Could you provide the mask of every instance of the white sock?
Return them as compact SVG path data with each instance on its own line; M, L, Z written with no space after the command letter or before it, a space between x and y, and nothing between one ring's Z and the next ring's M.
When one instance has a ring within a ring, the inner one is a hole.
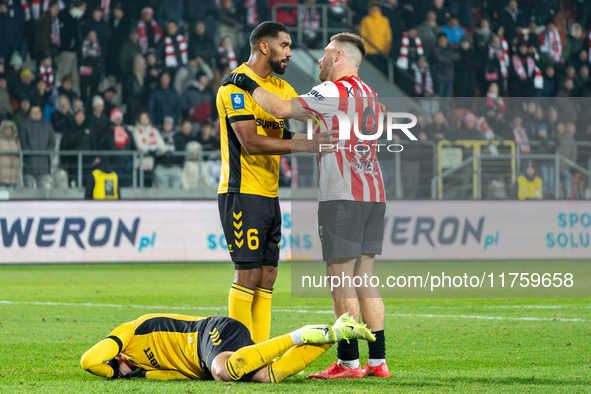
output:
M339 330L336 325L334 326L332 326L332 327L336 334L337 340L338 342L341 338L341 335Z
M303 331L300 327L300 329L294 331L288 334L291 338L295 346L296 345L301 345L303 344L302 333L303 335Z
M359 359L353 360L340 360L339 358L339 363L344 367L350 369L354 369L360 367L360 364Z
M369 366L374 367L381 365L381 364L386 362L386 360L384 359L369 359L368 362Z

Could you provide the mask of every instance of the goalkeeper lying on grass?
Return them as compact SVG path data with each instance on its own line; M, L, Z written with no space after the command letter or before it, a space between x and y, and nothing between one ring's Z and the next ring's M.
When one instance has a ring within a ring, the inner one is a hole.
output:
M328 325L309 325L292 332L255 345L247 328L241 323L231 318L222 316L198 317L173 314L149 314L119 326L106 338L87 351L81 358L82 368L96 375L111 378L144 378L161 380L184 379L213 379L220 381L280 382L304 369L339 340L360 339L375 341L373 334L362 324L358 323L347 314L340 316L332 327ZM283 354L277 361L272 360Z

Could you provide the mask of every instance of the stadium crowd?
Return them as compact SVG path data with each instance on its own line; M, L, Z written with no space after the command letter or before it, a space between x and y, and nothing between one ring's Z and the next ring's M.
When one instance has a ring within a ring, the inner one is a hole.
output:
M396 83L426 109L416 131L421 141L458 140L513 140L522 154L559 152L587 168L590 148L581 153L564 141L591 141L591 115L582 109L582 98L591 97L590 58L591 2L577 0L374 0L129 0L122 2L106 0L0 0L0 151L144 151L141 162L131 156L84 155L83 163L84 180L94 167L109 165L119 176L121 186L131 186L133 169L144 168L144 186L196 188L200 185L215 186L219 176L219 121L215 105L215 93L222 77L249 57L247 36L260 22L271 19L271 9L276 5L276 20L291 28L301 22L304 42L293 44L322 49L320 12L314 4L328 4L328 26L359 32L367 41L368 60L387 75L389 62L396 65ZM78 157L63 155L59 160L29 155L24 156L24 184L28 187L65 187L78 186ZM553 164L537 165L546 195L551 197L555 182L562 181L563 198L576 197L576 182L585 182L587 178L567 167L560 169L561 180L554 180ZM4 155L0 157L0 187L15 187L19 184L18 157ZM206 167L197 166L194 157L171 153L184 151L208 152ZM290 158L281 160L283 186L291 184ZM353 11L353 26L347 24L345 4ZM425 197L417 190L405 194L405 198ZM280 3L308 5L299 9L282 7ZM432 97L455 98L439 102Z

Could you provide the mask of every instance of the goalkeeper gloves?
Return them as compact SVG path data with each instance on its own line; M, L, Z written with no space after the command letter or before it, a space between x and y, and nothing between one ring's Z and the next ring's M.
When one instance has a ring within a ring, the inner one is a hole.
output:
M221 82L221 86L225 86L230 84L248 92L251 96L253 94L254 90L260 86L259 84L246 75L242 73L230 73L225 75Z

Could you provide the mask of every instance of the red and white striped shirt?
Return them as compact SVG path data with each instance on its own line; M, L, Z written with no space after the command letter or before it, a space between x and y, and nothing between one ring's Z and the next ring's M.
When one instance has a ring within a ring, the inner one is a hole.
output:
M367 202L385 202L386 198L382 174L376 155L376 141L362 139L357 136L353 129L356 122L359 126L363 135L375 135L377 131L378 119L382 119L381 109L375 91L363 82L356 76L349 76L340 79L336 82L328 81L314 87L308 94L301 96L299 100L309 114L318 118L321 114L319 133L331 130L339 130L339 121L333 110L337 109L347 115L351 124L350 139L339 141L339 151L332 153L318 153L318 162L320 175L319 184L320 192L319 201L345 200Z

